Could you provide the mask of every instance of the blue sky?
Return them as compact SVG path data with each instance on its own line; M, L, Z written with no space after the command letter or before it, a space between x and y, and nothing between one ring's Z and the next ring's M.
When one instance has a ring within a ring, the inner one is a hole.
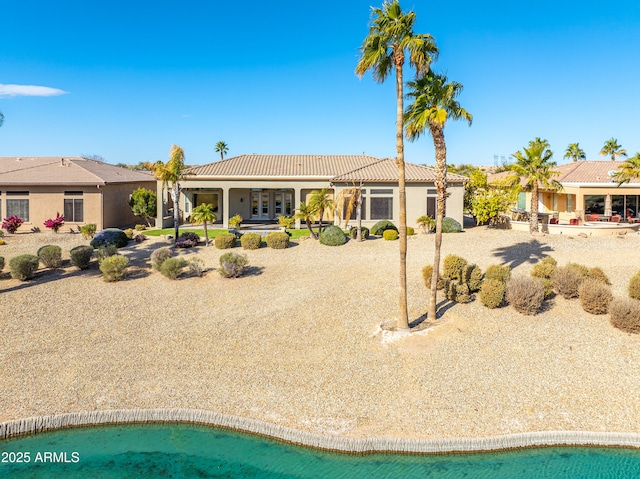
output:
M368 31L371 5L379 6L383 0L263 1L222 2L215 0L58 1L0 0L3 22L0 49L0 110L6 117L0 132L0 156L101 155L110 163L165 160L173 143L183 146L189 164L204 164L218 159L213 146L222 139L229 145L229 157L245 153L282 154L368 154L380 157L395 156L395 98L393 77L380 86L368 75L361 80L354 74L359 48ZM569 143L579 142L589 159L596 159L604 142L613 136L631 155L640 150L637 113L640 105L640 3L636 1L484 1L435 2L402 0L403 9L413 9L417 16L416 32L433 34L441 51L434 69L465 85L459 102L474 115L473 126L451 123L445 129L449 163L494 164L494 155L507 157L538 136L548 139L559 164ZM431 138L427 135L406 146L406 160L416 163L435 164ZM407 80L413 73L406 67Z

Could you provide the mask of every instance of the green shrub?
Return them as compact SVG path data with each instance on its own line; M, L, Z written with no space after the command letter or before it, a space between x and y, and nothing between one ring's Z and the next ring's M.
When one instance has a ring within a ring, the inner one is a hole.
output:
M289 247L290 236L284 232L275 232L268 234L265 238L266 243L269 248L278 249L285 249Z
M454 302L456 301L456 294L457 292L456 283L457 282L446 279L444 280L445 284L445 287L443 288L447 299Z
M453 280L461 280L462 278L463 269L469 264L464 258L453 254L449 254L444 258L443 263L443 268L442 273L443 277Z
M589 269L589 278L597 280L606 285L611 285L610 281L608 277L601 268L597 267L593 267Z
M239 276L248 262L246 255L240 255L236 253L230 252L222 255L219 260L220 264L219 273L226 278L234 278Z
M593 278L590 278L583 281L579 289L580 300L583 310L592 314L606 314L613 297L610 287L598 280Z
M467 266L463 269L462 274L462 281L468 285L471 292L476 292L480 290L483 280L484 276L481 270L477 265L473 264L467 264Z
M640 333L640 302L629 298L619 299L621 298L615 298L610 304L609 310L610 316L610 321L613 326L623 331L636 334Z
M506 283L497 279L486 279L482 284L479 294L479 298L483 305L491 309L497 308L503 303L506 289Z
M535 278L542 279L550 279L555 271L556 265L550 262L542 261L534 265L531 271L531 276Z
M143 231L147 229L147 225L141 224L136 224L135 226L135 230L139 232L139 231Z
M103 247L99 247L96 251L96 257L98 261L99 264L102 264L103 260L107 258L116 254L117 254L117 247L114 245L110 245Z
M382 235L384 239L384 240L391 241L398 239L398 232L394 230L390 229L383 231Z
M467 283L453 283L451 284L455 284L455 301L459 303L466 303L470 302L472 297L470 289Z
M415 235L415 229L413 227L409 226L408 225L406 229L407 231L407 236L411 236Z
M162 275L170 279L176 279L179 277L187 263L185 259L181 257L172 257L167 259L161 264L160 271Z
M580 274L583 280L589 278L590 276L590 270L587 266L576 263L571 262L566 265L566 268L572 269L573 270Z
M52 269L56 269L62 267L62 257L61 250L60 246L56 245L45 245L40 248L37 252L37 256L44 267Z
M17 279L21 281L25 281L34 277L39 265L39 259L37 256L29 254L24 254L12 258L9 262L10 273L12 278Z
M129 228L124 230L123 231L128 239L130 240L133 239L134 231L133 229Z
M116 254L103 259L100 265L100 269L103 274L104 281L109 282L116 282L122 279L126 273L126 269L129 265L129 259L122 255Z
M638 300L640 300L640 271L633 276L631 278L628 285L628 293L631 298Z
M505 298L508 303L513 306L516 311L526 315L535 315L542 307L544 301L545 293L543 284L538 280L524 276L511 278L507 283Z
M509 279L511 275L511 268L507 265L492 265L487 268L485 275L485 280L497 280L502 282L506 284Z
M90 244L95 250L101 247L105 247L110 245L114 245L118 248L123 247L127 245L129 240L126 235L122 230L115 228L107 228L97 233L91 241Z
M278 217L278 224L283 227L287 229L288 229L292 228L295 223L295 219L293 217L289 216L284 216L284 215Z
M0 257L0 271L2 271L3 270L5 265L5 261L4 257Z
M339 226L334 225L330 225L325 228L320 234L318 239L321 244L329 246L340 246L345 244L347 240L347 237Z
M368 239L370 234L370 230L366 227L362 226L361 229L361 237L364 241L364 239ZM349 237L352 239L357 239L357 228L356 226L352 226L349 231Z
M204 275L205 269L205 265L204 260L198 257L194 257L188 261L187 266L189 271L192 275L200 277Z
M84 239L91 239L93 238L95 234L97 229L97 225L92 223L91 224L87 224L82 226L80 226L80 231Z
M229 218L229 227L232 228L238 228L241 224L243 220L242 216L239 214L237 214Z
M566 299L576 298L579 297L579 289L581 284L585 278L580 269L569 265L562 267L557 267L552 276L552 283L555 290Z
M398 229L390 220L381 220L376 223L370 230L370 235L382 235L384 231L390 229L394 230L398 233Z
M94 251L92 247L84 245L80 245L71 249L70 252L71 264L77 267L81 270L88 268L90 264L91 258L93 257Z
M173 256L173 252L170 248L166 247L162 247L153 251L150 257L151 265L153 269L160 271L162 265L165 261Z
M235 247L236 243L236 236L233 234L225 233L215 237L214 242L216 248L221 249L229 249Z
M427 290L431 290L431 283L433 272L433 265L426 265L422 270L423 279ZM437 281L437 289L440 290L444 288L445 284L444 280L440 274Z
M548 264L555 266L557 265L557 262L553 257L549 256L544 256L540 261L541 263Z
M240 241L243 249L250 250L254 250L259 249L261 245L262 239L260 235L255 233L248 233L241 236Z
M444 217L442 223L442 233L457 233L462 231L462 225L454 219L449 217Z

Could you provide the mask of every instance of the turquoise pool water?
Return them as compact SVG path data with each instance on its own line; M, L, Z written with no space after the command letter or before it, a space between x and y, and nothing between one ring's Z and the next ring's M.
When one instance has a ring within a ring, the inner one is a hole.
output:
M619 449L579 448L549 448L486 454L435 456L411 456L387 454L349 455L322 452L239 433L201 426L165 425L135 425L72 429L0 441L0 477L10 479L141 478L406 478L537 478L603 478L640 478L640 451ZM25 461L29 452L29 462L15 462L20 458Z

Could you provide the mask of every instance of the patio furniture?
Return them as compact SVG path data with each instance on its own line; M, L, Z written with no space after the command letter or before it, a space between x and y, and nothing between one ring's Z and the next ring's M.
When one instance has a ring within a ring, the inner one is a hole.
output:
M621 215L617 214L612 216L611 217L609 221L612 222L616 223L620 223L621 217Z
M579 225L579 220L577 218L573 218L569 220L569 224L572 225Z
M595 222L600 221L598 214L589 214L589 221Z
M549 224L553 224L557 225L558 223L558 219L556 218L551 218L549 222Z

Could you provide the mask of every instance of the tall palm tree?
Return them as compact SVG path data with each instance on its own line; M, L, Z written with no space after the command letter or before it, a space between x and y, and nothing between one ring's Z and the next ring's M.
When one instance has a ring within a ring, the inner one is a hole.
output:
M333 209L333 202L328 193L327 192L327 188L324 188L320 190L315 190L310 193L309 204L312 210L316 211L319 219L319 227L318 234L322 232L322 221L325 210L330 211Z
M534 140L529 142L529 146L524 148L522 152L518 151L512 155L517 161L510 166L512 173L510 178L514 180L524 179L525 183L523 189L531 191L530 220L530 234L538 233L538 208L539 188L557 190L561 190L562 186L557 180L552 179L561 173L553 169L557 164L551 160L553 153L549 148L549 144L547 140L542 140L538 137Z
M586 160L586 155L583 149L579 147L579 143L570 143L565 151L564 157L565 159L572 158L574 163L580 160Z
M172 145L169 154L169 160L165 163L159 161L154 165L153 174L156 179L163 182L163 187L168 188L173 202L174 218L174 244L179 234L179 223L180 219L179 212L179 202L181 190L180 182L184 179L186 172L186 167L184 161L185 156L182 148L177 145Z
M220 153L221 160L223 160L225 155L228 153L228 145L223 141L218 141L215 146L214 151Z
M304 202L301 202L299 207L296 212L293 216L294 219L305 221L307 227L310 233L310 237L317 240L318 236L312 229L312 224L317 214L317 210L312 207L308 204Z
M637 152L635 156L628 158L623 164L618 167L618 171L611 176L617 181L619 186L630 181L635 178L640 178L640 152Z
M413 82L407 83L411 90L407 95L415 99L405 113L407 136L411 141L416 140L427 128L431 134L435 148L436 176L435 184L437 193L436 204L436 226L435 247L430 299L427 313L429 318L435 320L437 307L437 284L438 280L442 238L442 223L444 215L447 193L447 182L446 145L444 133L444 128L447 120L466 120L471 125L472 115L463 108L456 99L463 89L462 85L456 82L448 82L445 75L431 72Z
M2 112L0 112L0 126L2 126L4 119L4 114L3 116Z
M405 330L409 328L408 323L406 265L407 242L406 227L406 202L405 181L403 101L403 68L406 53L408 54L410 65L415 68L418 77L428 72L431 62L437 57L438 49L432 36L428 34L416 34L413 30L416 16L413 11L403 12L398 0L384 2L381 8L373 8L369 30L369 34L364 40L360 49L361 55L355 72L361 79L370 69L376 82L383 83L395 68L396 112L396 142L398 173L399 207L399 224L400 278L398 327Z
M626 149L624 149L618 144L617 139L612 138L606 141L601 151L600 150L600 155L606 156L609 155L611 156L611 161L615 161L616 157L619 156L623 157L627 157L627 153Z
M217 220L217 216L213 210L213 204L209 204L203 203L194 208L192 212L191 218L191 222L198 225L202 222L204 226L205 240L205 244L208 248L209 244L209 240L207 226L208 223L213 223Z

